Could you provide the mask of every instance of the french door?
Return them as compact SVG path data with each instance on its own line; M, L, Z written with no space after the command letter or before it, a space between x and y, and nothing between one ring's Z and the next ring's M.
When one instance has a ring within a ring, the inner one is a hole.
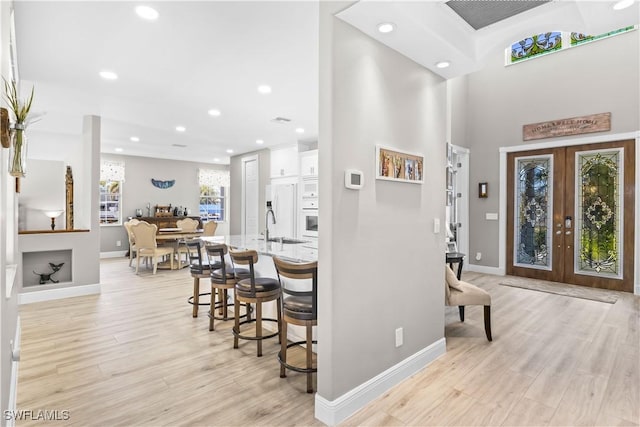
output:
M607 289L633 292L635 178L635 140L620 141L509 153L507 157L507 274Z

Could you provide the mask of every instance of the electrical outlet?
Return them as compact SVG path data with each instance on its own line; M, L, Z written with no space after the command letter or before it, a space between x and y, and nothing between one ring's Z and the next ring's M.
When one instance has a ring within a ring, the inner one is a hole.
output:
M117 241L116 242L116 246L119 247L121 246L121 241L119 240Z
M482 253L481 252L477 252L476 255L475 259L478 261L481 260L482 256Z
M397 328L395 331L395 346L398 347L402 346L403 344L403 328Z

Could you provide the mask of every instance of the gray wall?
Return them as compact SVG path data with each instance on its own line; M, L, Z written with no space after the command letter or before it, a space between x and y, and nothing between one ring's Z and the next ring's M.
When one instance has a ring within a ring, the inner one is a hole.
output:
M334 17L336 4L320 3L320 95L319 180L319 249L318 394L326 399L333 400L442 338L444 334L444 233L433 234L433 218L444 221L445 183L446 84L441 78ZM382 144L425 155L425 185L375 180L375 144ZM364 186L359 192L344 188L344 171L348 168L363 170ZM395 348L394 331L400 327L404 328L404 346Z
M489 182L489 198L470 197L470 263L494 267L498 267L498 221L485 221L485 212L499 212L499 147L522 145L522 126L526 124L611 111L612 117L611 131L591 136L640 130L639 85L639 30L513 65L505 68L503 51L495 52L484 69L467 77L467 146L471 149L470 162L470 188L473 193L479 182ZM476 252L482 252L482 261L474 260ZM585 136L563 138L568 140ZM532 142L553 141L546 139Z
M227 170L228 166L183 161L108 154L102 153L102 159L107 160L125 161L125 181L122 193L123 221L129 216L134 216L137 208L143 209L143 215L147 215L146 205L150 202L152 215L155 205L185 206L191 209L193 215L199 215L199 197L198 168ZM128 241L126 231L123 226L108 226L100 226L101 236L100 252L124 251L128 249ZM151 178L161 180L176 180L174 186L167 189L159 189L151 184ZM221 222L215 234L223 235L228 234L228 222ZM115 246L120 239L122 247Z
M259 169L259 214L258 218L264 218L266 206L265 188L270 182L270 149L264 149L231 157L230 163L231 201L229 215L229 229L231 235L241 235L242 223L242 158L258 155ZM259 222L259 230L263 233L263 222Z

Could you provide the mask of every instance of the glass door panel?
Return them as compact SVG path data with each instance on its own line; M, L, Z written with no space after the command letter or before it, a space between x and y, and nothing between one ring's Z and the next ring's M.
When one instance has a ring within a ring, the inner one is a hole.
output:
M622 149L615 149L576 153L576 172L578 176L576 180L576 240L575 244L576 252L576 274L600 275L620 278L622 257L620 252L622 239L620 223L621 209L623 205L621 184L623 180L621 174L623 169L620 163L623 156Z
M551 155L539 157L516 158L515 193L516 204L514 257L516 265L523 267L540 268L551 270L552 232L552 223L553 201L552 197L553 169L553 159Z

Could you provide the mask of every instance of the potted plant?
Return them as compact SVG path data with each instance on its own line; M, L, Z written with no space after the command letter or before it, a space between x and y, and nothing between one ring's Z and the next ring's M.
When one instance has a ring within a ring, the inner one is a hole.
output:
M9 175L17 177L24 177L26 173L26 165L27 145L26 128L29 122L28 117L32 104L34 93L33 86L30 95L27 99L21 101L18 97L18 92L16 82L14 81L9 82L4 78L5 99L13 116L13 120L10 125L10 132Z

